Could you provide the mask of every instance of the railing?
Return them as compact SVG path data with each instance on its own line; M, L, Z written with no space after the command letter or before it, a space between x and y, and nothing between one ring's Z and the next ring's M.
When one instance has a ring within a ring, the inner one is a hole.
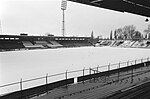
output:
M149 57L147 58L130 61L124 62L119 62L115 64L110 64L103 66L99 66L92 68L84 68L80 70L70 71L66 70L65 72L51 75L46 74L46 76L36 78L25 80L24 81L21 77L20 81L8 84L2 85L0 86L0 90L3 91L1 94L2 95L17 91L21 91L31 88L39 86L51 84L56 82L57 84L57 82L69 79L72 79L72 77L74 81L72 83L72 80L69 84L77 83L83 81L83 82L88 79L91 79L92 77L96 77L100 75L103 75L103 73L107 72L109 73L110 69L112 74L112 72L116 73L117 71L118 75L118 80L119 78L119 73L122 68L123 71L122 67L134 66L133 69L134 68L138 68L140 67L136 66L133 65L137 64L137 65L141 63L143 63L144 66L144 62L146 62L150 61L150 59ZM132 71L131 76L132 78L133 73ZM63 85L67 84L69 83L65 83ZM92 76L89 76L90 75ZM52 81L54 82L51 82Z

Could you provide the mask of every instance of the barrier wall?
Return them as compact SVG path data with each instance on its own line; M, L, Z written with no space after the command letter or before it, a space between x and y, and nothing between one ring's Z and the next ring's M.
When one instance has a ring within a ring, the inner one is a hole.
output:
M94 78L96 78L104 76L109 76L111 74L115 74L115 73L128 71L134 69L140 68L145 66L150 65L150 61L148 61L146 62L137 64L126 67L116 69L108 71L96 73L94 74L82 76L77 77L77 82L79 82L87 80Z
M0 97L0 99L23 99L28 97L29 98L30 97L37 96L44 93L49 92L47 91L51 90L55 88L59 88L58 87L74 83L74 78L69 78L71 79L67 79L52 83L47 84L40 86L35 87L24 90L18 91L11 93L8 94Z

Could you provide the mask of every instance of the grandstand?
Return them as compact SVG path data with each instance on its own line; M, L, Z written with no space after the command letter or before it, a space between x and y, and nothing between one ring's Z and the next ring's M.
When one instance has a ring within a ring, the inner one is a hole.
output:
M53 46L54 47L61 47L64 46L55 41L49 41Z
M0 35L0 51L12 50L19 49L36 49L51 48L68 47L72 47L87 46L91 46L90 42L89 44L90 37L66 37L50 36L35 36L19 35Z
M42 48L43 46L39 44L35 44L35 45L33 44L29 41L22 41L23 44L25 48L30 49L38 48Z
M99 40L96 45L97 46L106 46L117 47L132 48L150 48L150 42L149 44L150 40Z
M79 39L75 40L68 40L64 41L66 40L62 41L58 41L59 43L66 47L75 47L86 46L90 46L92 45L88 42L82 39Z
M8 50L15 49L19 49L24 48L24 47L21 41L17 40L7 40L3 41L4 40L0 41L0 49Z

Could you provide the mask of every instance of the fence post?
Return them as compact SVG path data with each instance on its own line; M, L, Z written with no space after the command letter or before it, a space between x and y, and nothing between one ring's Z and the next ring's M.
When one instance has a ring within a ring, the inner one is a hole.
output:
M129 59L127 62L127 68L129 65ZM127 72L128 74L128 69Z
M119 78L120 74L120 63L119 61L118 68L118 81L119 83L119 79L120 77Z
M91 75L91 68L89 68L89 75Z
M65 74L66 78L67 80L67 69Z
M110 72L109 74L110 68L110 64L109 62L108 69L108 78L110 74Z
M20 92L21 90L20 98L22 99L22 87L23 89L22 84L22 77L20 80Z
M135 61L135 66L136 64L136 59Z
M46 91L48 94L48 84L47 86L48 82L48 72L46 75Z
M97 69L97 74L99 71L98 70L99 66L98 64Z
M20 84L20 89L22 92L22 79L21 77Z
M127 68L129 65L129 59L127 62Z
M46 75L46 84L48 84L48 78L47 80L48 76L48 72Z
M84 74L85 66L83 69L83 85L84 83Z
M89 66L89 75L91 75L91 68ZM91 79L88 81L91 82Z
M108 66L108 71L110 71L110 62Z
M149 56L147 59L147 63L149 60ZM149 65L146 66L149 67Z
M92 69L94 70L94 75L96 71L96 70ZM95 81L95 76L94 78L94 83Z
M133 69L132 67L131 74L131 83L133 83Z
M65 74L66 82L66 86L64 87L68 88L67 80L68 76L67 78L68 74L67 76L68 71L67 73L68 70L66 70Z

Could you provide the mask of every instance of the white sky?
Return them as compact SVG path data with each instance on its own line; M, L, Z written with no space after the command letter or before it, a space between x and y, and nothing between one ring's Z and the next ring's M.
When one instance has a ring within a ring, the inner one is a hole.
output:
M43 35L48 32L53 34L56 35L62 35L62 30L61 32L62 26L62 12L60 8L61 8L61 0L0 0L0 11L1 25L3 33L4 34L20 34L20 32L25 32L29 34L30 35ZM66 12L65 10L66 18L65 16L66 22L66 35L90 36L91 32L93 31L95 36L101 35L106 36L108 36L111 30L113 30L117 28L122 27L126 25L135 25L140 32L144 32L142 31L147 28L148 23L145 23L145 19L146 17L127 13L123 13L109 10L95 7L76 3L68 1L67 8Z

